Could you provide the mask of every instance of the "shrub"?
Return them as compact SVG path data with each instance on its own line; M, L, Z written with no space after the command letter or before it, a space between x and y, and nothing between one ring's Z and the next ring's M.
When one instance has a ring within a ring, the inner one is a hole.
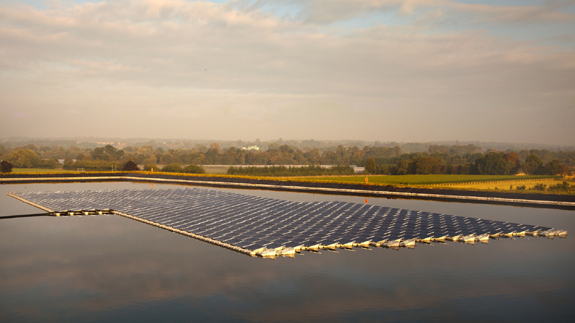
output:
M35 167L39 168L48 169L52 169L59 168L60 166L60 164L57 159L42 159L37 163Z
M182 170L182 172L186 173L197 174L203 174L205 173L205 169L203 167L196 165L193 164L185 166Z
M163 167L161 171L163 172L167 172L178 173L182 172L182 168L179 164L173 163L174 164L170 164Z
M549 190L554 191L564 191L568 192L571 190L571 186L566 182L564 180L562 184L551 185L549 186Z
M92 171L107 170L111 169L111 165L104 161L79 160L76 161L71 164L70 163L65 161L63 169L75 170L78 169L83 169L87 171Z
M547 186L546 184L536 184L531 190L545 191L545 190Z
M9 162L7 161L2 161L0 164L0 171L3 173L8 173L12 172L13 165Z
M138 171L140 170L136 163L131 160L130 160L123 166L122 170L125 171Z
M526 186L524 185L520 186L517 186L516 189L519 190L526 190Z

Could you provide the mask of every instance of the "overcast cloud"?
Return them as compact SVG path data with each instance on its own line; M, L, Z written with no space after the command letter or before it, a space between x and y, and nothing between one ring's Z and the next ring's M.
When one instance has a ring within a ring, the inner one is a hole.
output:
M355 139L392 141L470 140L575 145L575 1L520 1L374 0L196 1L122 0L118 1L0 1L0 137L21 136L90 136L210 139Z

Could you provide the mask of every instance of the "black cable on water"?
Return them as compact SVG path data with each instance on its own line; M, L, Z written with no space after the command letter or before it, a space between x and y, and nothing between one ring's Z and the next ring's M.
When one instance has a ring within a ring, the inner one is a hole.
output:
M37 214L30 214L14 215L4 216L0 216L0 220L3 219L22 218L26 217L30 217L49 216L53 216L49 213L39 213Z

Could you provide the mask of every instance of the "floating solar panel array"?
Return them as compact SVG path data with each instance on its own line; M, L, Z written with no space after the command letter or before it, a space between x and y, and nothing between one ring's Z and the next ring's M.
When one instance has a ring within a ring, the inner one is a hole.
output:
M114 213L254 256L273 257L280 255L291 256L300 251L334 250L338 248L368 247L372 246L393 248L412 247L417 243L455 241L468 243L485 242L492 238L532 235L537 236L566 236L567 232L545 227L402 209L333 201L323 202L297 202L253 196L201 188L165 189L35 192L15 193L11 195L33 205L64 215L96 213L111 209Z

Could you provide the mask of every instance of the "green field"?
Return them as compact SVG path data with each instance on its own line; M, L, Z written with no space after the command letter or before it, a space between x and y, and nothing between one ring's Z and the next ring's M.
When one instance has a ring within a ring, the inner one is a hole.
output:
M365 183L365 178L368 177L368 183L373 184L408 185L428 185L448 183L488 182L493 181L512 181L534 179L555 178L559 178L559 176L540 175L532 176L498 175L360 175L356 176L346 176L338 177L334 176L316 177L306 177L300 179L307 181L324 181L346 183Z

